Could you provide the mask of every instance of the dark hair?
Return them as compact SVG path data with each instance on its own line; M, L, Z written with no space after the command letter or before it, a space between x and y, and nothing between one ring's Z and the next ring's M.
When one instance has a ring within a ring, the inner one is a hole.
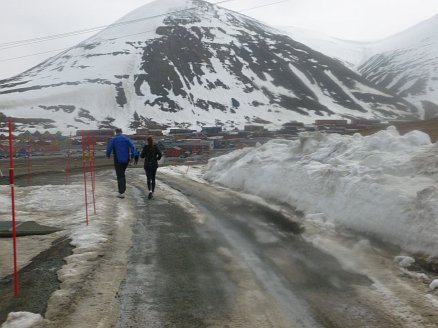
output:
M120 128L116 128L115 131L116 134L118 134L122 133L122 129Z
M148 136L147 140L148 144L148 146L152 147L153 145L153 137L152 136Z

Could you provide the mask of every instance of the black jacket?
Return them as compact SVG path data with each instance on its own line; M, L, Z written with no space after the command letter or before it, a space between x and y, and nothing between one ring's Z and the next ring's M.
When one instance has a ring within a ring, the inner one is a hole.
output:
M157 145L153 145L153 147L152 148L147 145L145 145L142 150L142 151L140 155L141 158L145 158L144 165L144 167L158 167L158 162L161 158L162 157L162 153L161 151Z

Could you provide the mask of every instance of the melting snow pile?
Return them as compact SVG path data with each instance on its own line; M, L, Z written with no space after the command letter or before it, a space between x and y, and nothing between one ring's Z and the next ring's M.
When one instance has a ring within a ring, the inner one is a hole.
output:
M429 290L433 291L434 290L438 288L438 279L434 279L430 284L429 286Z
M386 130L366 137L357 134L353 136L312 134L301 135L298 140L273 140L261 146L239 150L223 156L210 160L205 178L213 182L271 199L286 202L309 214L322 212L334 223L363 233L370 234L414 252L421 252L438 257L438 174L438 143L432 144L428 135L415 130L401 137L393 126Z
M42 319L41 315L27 312L13 312L9 314L6 322L1 325L1 328L29 328L33 326L35 324L41 321Z
M65 237L71 239L71 243L74 247L73 254L65 258L66 263L57 273L62 287L52 294L49 303L54 307L68 303L78 290L78 286L82 286L93 268L98 262L105 248L111 240L116 227L128 226L134 217L128 202L115 202L115 180L113 171L103 171L96 174L96 207L97 215L93 215L93 205L90 190L88 190L89 214L89 226L85 222L84 193L83 181L80 175L72 176L72 183L68 185L38 185L26 187L16 186L15 191L17 221L34 221L40 224L62 228L53 238ZM17 254L20 268L28 263L22 259L29 259L50 246L50 244L35 236L18 238ZM25 312L9 313L7 322L0 324L1 328L29 327L42 319L40 315ZM12 248L10 239L4 239L1 246L11 250L10 252L3 252L0 262L0 278L12 273ZM0 186L0 215L6 219L11 218L10 207L10 195L9 186ZM52 180L56 183L56 177Z

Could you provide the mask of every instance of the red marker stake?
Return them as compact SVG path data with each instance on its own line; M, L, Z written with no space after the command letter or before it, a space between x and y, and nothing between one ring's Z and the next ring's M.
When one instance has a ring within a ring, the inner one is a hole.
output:
M93 161L91 152L90 137L91 136L87 135L87 148L89 160L89 164L91 183L92 189L92 193L94 210L94 214L96 214L95 198L94 187L93 167Z
M93 163L93 176L94 180L93 178L94 187L95 189L96 172L95 160L95 156L96 152L95 151L96 141L94 136L93 135L92 142L92 147Z
M12 214L12 223L13 245L13 251L14 273L14 294L16 297L19 295L18 282L17 258L16 235L15 209L15 205L14 182L14 164L13 153L12 130L12 119L10 118L8 119L9 135L9 148L10 162L9 175L11 191L11 200L12 206L11 210Z
M90 156L90 170L92 181L92 185L94 191L95 189L95 166L94 168L95 163L94 156L95 156L94 149L93 141L94 137L90 137L90 145L89 143L90 150L89 148Z
M66 171L65 181L65 185L69 184L70 166L70 162L71 144L71 132L69 137L68 142L67 159L66 166L65 172Z
M82 136L82 151L83 167L84 185L85 204L86 212L86 224L88 227L88 205L87 190L86 165L86 161L85 142L83 134Z
M31 178L30 173L30 148L31 150L30 143L30 137L28 138L27 153L27 183L29 186Z
M190 168L191 164L193 161L193 149L191 155L191 161L189 158L187 169L185 174L187 175L188 172Z

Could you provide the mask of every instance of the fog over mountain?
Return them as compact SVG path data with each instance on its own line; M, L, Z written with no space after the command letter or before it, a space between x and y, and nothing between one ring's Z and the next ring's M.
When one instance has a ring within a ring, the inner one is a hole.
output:
M208 125L222 125L227 128L242 127L246 124L262 124L271 129L293 120L310 123L319 118L356 118L405 119L418 117L416 107L400 97L370 82L341 63L292 39L281 32L244 15L198 0L159 0L139 8L97 35L19 75L0 82L0 112L6 115L22 118L19 130L47 129L66 132L78 129L110 128L117 126L132 130L139 127L185 127L198 128Z
M438 16L438 15L390 38L380 41L373 46L373 50L374 55L364 62L358 67L358 71L366 78L370 81L388 89L394 92L423 109L422 114L423 118L428 118L438 115Z
M336 39L320 33L307 31L291 27L279 27L293 38L327 55L339 60L363 76L368 80L401 96L413 103L420 109L421 117L426 119L438 115L438 15L431 18L393 36L376 42L356 42Z

